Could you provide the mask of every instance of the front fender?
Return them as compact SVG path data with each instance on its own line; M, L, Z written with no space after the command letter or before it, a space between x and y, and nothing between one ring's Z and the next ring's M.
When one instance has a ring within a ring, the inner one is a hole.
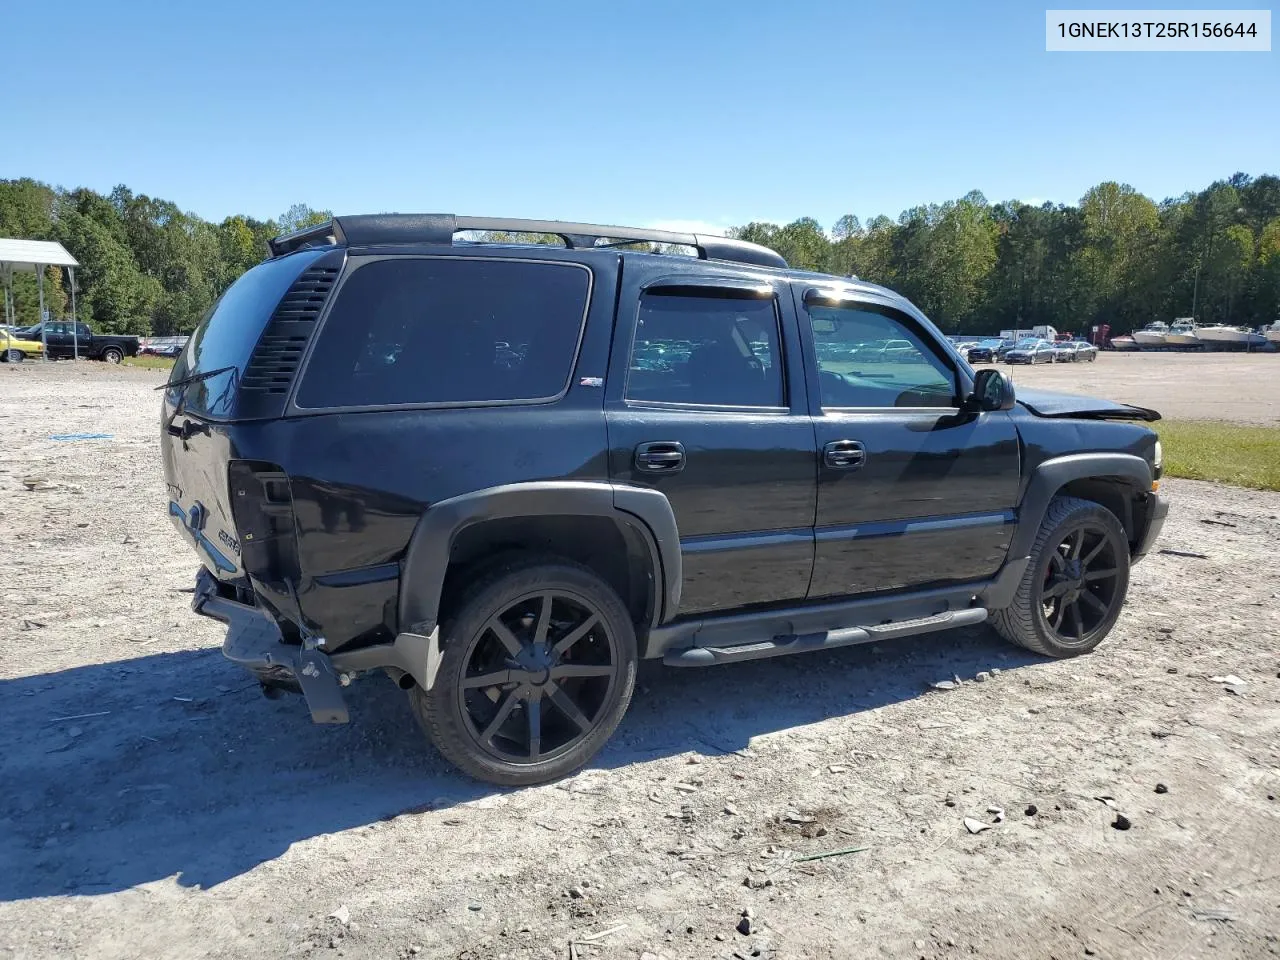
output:
M653 489L590 481L541 481L496 486L434 503L418 521L401 565L399 612L400 630L427 636L437 626L443 582L449 566L452 546L459 532L471 524L502 518L561 515L608 517L635 530L647 546L657 595L653 619L657 624L673 615L680 601L682 569L678 530L670 504L664 494Z
M1052 458L1038 465L1031 476L1018 513L1018 525L1010 545L1009 558L1020 558L1028 556L1049 505L1056 494L1067 484L1073 481L1088 479L1119 481L1133 487L1136 493L1144 493L1150 490L1152 479L1151 467L1146 460L1133 454L1115 453L1081 453Z

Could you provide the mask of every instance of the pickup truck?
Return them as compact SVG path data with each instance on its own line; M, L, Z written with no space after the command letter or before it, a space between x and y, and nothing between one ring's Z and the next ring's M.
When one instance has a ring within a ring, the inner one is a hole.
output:
M137 356L139 341L135 335L96 334L86 323L65 321L50 321L43 324L36 324L13 332L15 337L32 341L42 341L42 326L47 349L47 356L51 359L80 357L118 364L125 356Z

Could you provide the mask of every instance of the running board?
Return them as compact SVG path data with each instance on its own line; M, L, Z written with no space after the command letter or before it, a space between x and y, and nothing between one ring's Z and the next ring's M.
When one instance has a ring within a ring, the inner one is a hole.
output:
M768 640L729 645L696 647L669 651L662 658L668 666L693 667L761 659L796 653L834 648L927 633L984 622L988 616L986 608L974 607L916 619L871 626L853 626L806 634L777 636Z

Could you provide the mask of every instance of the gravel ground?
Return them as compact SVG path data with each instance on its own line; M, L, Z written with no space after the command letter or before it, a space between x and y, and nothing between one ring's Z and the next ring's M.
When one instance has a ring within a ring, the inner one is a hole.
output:
M1280 354L1102 352L1095 363L1064 363L1010 366L1002 363L999 369L1011 371L1016 384L1110 398L1154 408L1170 419L1220 420L1251 424L1280 426Z
M1214 958L1280 956L1280 665L1275 546L1280 539L1280 496L1188 481L1167 482L1175 505L1158 552L1135 568L1128 611L1098 653L1075 661L1048 662L1007 647L985 626L917 640L698 671L645 666L632 710L594 767L565 783L501 792L456 775L423 740L401 692L372 677L352 687L352 725L314 727L297 698L268 701L219 654L220 629L188 612L194 557L167 524L156 443L159 372L62 364L0 370L0 929L0 957L171 958L201 957L706 958ZM110 439L58 442L50 434L108 432ZM953 691L926 693L928 682L959 676ZM44 478L50 488L27 491L23 479ZM964 817L992 826L971 835Z

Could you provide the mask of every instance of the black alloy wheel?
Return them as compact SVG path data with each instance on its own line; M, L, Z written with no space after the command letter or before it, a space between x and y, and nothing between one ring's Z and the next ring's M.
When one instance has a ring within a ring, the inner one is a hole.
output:
M553 759L573 749L593 730L619 678L619 652L599 609L585 597L563 591L546 591L521 597L490 618L470 643L465 670L456 692L470 734L480 748L502 762L533 763Z
M1092 651L1107 637L1121 615L1128 588L1131 559L1129 537L1117 516L1098 502L1062 494L1052 500L1039 527L1024 573L1008 606L991 610L991 623L1005 639L1043 656L1072 657Z
M1120 598L1117 588L1121 572L1116 554L1114 539L1103 525L1086 521L1068 531L1050 555L1041 597L1042 614L1056 641L1064 647L1084 646L1099 628L1110 622L1113 607Z
M413 685L409 692L411 704L426 733L444 757L477 779L508 786L531 785L566 776L589 762L613 733L631 701L637 666L637 646L632 612L610 584L589 568L563 558L531 554L499 560L475 575L466 590L447 602L449 611L439 627L440 657L430 690Z

